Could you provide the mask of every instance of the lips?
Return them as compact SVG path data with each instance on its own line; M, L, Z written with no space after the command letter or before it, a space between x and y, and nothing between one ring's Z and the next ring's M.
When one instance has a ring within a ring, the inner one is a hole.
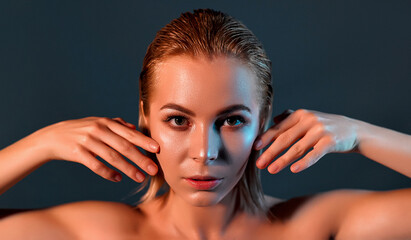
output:
M186 178L185 177L185 181L192 187L198 190L211 190L215 188L221 183L223 178L219 178L211 176L208 176L197 175Z
M222 179L220 178L219 178L211 176L196 175L194 176L188 177L188 179L201 180L213 180Z

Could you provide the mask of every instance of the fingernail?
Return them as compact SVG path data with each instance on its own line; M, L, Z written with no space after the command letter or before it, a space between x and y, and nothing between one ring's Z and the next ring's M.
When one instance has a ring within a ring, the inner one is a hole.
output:
M138 181L139 182L143 182L145 177L144 176L142 173L138 172L136 174L136 178Z
M120 182L122 178L123 177L119 174L117 174L114 176L114 180L117 182Z
M147 169L149 174L151 175L155 175L157 171L157 167L155 165L151 164L147 167Z
M150 143L149 145L150 149L151 149L156 152L158 151L158 146L159 148L158 144L154 143Z
M293 165L292 167L291 165L291 170L292 172L297 173L299 171L300 167L299 165Z
M256 164L258 168L263 169L265 167L265 163L262 161L264 160L258 159L256 163Z
M259 139L256 143L255 145L255 149L258 150L262 145L262 140Z
M278 172L279 168L279 166L275 165L273 167L272 165L269 169L269 172L272 174L274 174Z

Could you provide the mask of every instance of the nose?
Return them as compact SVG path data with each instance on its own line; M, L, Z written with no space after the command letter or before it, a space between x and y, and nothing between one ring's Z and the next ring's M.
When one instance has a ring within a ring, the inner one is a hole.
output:
M216 129L213 128L213 126L207 127L209 126L198 126L192 132L190 141L191 143L189 153L191 158L194 160L208 162L206 161L216 160L218 157L219 147L221 140L219 134Z

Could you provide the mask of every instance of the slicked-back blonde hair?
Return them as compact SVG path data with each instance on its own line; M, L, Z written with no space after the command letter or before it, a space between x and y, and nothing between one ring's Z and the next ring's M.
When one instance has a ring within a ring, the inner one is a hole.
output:
M147 50L139 80L139 99L143 104L143 108L139 108L139 130L150 137L150 133L144 124L143 113L149 117L150 96L153 91L155 69L159 63L168 57L184 54L195 57L200 56L222 56L233 57L240 60L252 70L256 77L256 84L258 92L260 109L260 134L267 129L271 115L271 109L273 94L271 82L271 64L262 45L255 35L242 23L227 14L209 9L200 9L184 13L178 18L173 20L159 31ZM260 213L265 210L264 197L260 179L260 170L255 166L255 161L261 152L252 150L245 170L243 175L233 190L236 195L236 204L238 208L251 213ZM144 202L154 199L162 188L167 191L169 187L160 168L158 174L153 177L147 177L137 192L148 186L148 190L139 201ZM150 157L159 165L155 154L145 153Z

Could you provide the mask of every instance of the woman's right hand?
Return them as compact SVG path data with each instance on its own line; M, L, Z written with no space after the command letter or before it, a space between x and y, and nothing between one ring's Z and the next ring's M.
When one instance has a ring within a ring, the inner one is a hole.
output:
M116 182L121 181L122 175L116 171L111 169L96 158L98 156L137 182L141 182L145 179L145 175L136 167L122 157L122 155L126 157L142 169L152 175L157 174L158 168L153 161L138 150L136 146L140 147L150 152L155 153L159 151L159 145L156 141L136 130L134 125L126 122L120 118L88 117L82 119L70 120L64 121L48 126L37 131L30 136L31 140L41 144L44 151L44 157L48 160L65 160L79 163L84 165L103 178Z

